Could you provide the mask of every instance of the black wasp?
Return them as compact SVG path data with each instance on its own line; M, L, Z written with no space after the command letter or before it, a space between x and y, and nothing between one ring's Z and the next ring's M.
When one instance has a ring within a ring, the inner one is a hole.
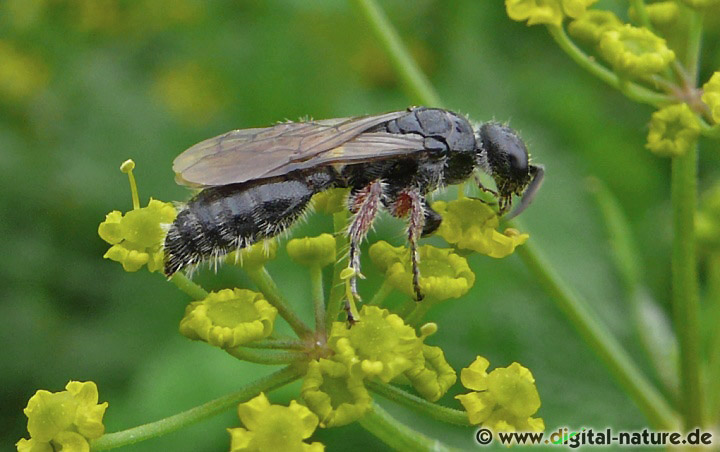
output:
M369 230L381 206L397 217L407 219L415 293L419 301L423 297L420 291L417 248L419 237L433 233L442 221L441 216L430 208L424 196L437 188L466 181L477 168L491 175L496 185L497 192L482 188L496 195L501 215L509 210L513 195L523 195L520 205L511 215L516 215L528 206L541 184L544 174L543 166L530 164L526 147L515 131L501 123L489 122L473 128L465 117L443 109L416 107L380 115L301 122L280 123L270 127L235 130L194 145L176 158L173 167L179 184L204 188L179 212L165 239L165 274L169 276L186 267L247 247L260 240L278 235L302 215L314 194L335 187L351 188L347 206L354 216L348 230L350 242L349 266L360 273L359 245Z

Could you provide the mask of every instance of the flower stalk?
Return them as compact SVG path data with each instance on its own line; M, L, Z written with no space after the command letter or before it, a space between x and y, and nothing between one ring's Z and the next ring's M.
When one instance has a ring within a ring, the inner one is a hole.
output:
M122 431L107 434L91 442L91 449L96 451L113 449L164 435L196 423L234 407L239 403L249 400L261 392L268 392L283 386L299 378L300 374L297 368L293 366L289 366L249 384L236 392L224 396L199 406L158 421L146 424Z

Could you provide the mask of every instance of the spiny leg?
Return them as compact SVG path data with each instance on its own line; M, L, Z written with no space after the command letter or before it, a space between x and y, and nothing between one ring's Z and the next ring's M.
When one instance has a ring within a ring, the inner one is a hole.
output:
M412 277L413 287L416 297L416 301L421 301L424 297L421 290L419 282L420 275L419 266L418 239L426 232L431 233L439 226L440 221L436 218L440 216L429 208L423 195L417 189L411 188L400 191L393 202L391 211L394 216L401 218L408 217L408 227L407 231L410 248L410 253L412 269ZM429 230L425 232L426 213L426 209L436 214L431 217L431 221L435 222Z
M370 229L377 214L383 198L383 187L380 180L375 180L363 188L352 192L349 201L349 208L351 212L355 214L348 230L348 234L350 242L349 260L348 267L354 270L355 274L350 281L352 296L360 300L357 290L357 276L363 277L360 271L360 251L359 247L361 242L365 237ZM348 320L352 323L355 319L351 311L351 300L347 299L345 305L348 316Z

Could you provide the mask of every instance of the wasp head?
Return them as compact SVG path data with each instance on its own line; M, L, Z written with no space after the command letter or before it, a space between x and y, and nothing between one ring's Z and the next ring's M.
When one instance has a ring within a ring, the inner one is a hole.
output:
M541 184L544 176L544 166L531 164L526 146L515 130L505 125L493 122L489 122L482 125L477 132L477 141L481 145L479 150L482 166L494 179L498 193L498 199L501 215L507 212L511 205L513 195L523 196L520 204L513 213L505 218L509 219L517 215L521 212L530 204Z

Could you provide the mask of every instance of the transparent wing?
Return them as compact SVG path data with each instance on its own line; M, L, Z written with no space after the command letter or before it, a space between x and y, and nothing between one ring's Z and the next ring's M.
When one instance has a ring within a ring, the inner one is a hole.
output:
M402 139L411 135L400 136L384 133L361 134L370 128L404 115L408 111L398 111L380 115L351 118L340 118L317 121L278 124L273 127L235 130L199 143L186 150L175 159L173 166L178 183L198 187L224 185L277 176L292 171L324 164L367 160L381 152L404 149L404 154L417 147L416 139Z

